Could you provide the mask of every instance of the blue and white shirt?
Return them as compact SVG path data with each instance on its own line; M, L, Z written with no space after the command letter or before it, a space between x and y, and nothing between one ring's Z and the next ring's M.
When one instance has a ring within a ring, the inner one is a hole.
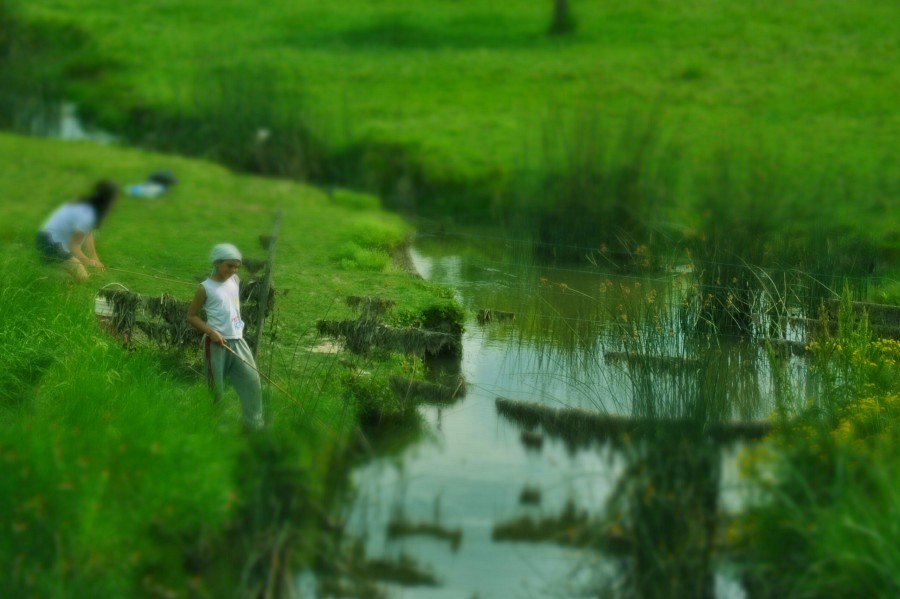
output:
M49 234L53 241L61 245L68 250L73 236L76 231L86 235L94 229L97 219L95 209L91 205L83 203L68 203L59 207L42 226L41 230Z

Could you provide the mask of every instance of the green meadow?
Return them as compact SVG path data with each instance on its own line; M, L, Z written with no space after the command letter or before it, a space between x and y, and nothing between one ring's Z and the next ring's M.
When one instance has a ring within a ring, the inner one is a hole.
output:
M622 232L647 240L653 231L675 237L703 224L702 197L749 193L764 211L789 209L790 226L838 235L859 231L879 246L898 246L887 213L896 206L899 184L891 165L900 128L894 105L900 42L900 7L880 0L761 2L643 0L626 4L610 1L570 2L577 28L570 36L548 36L551 3L519 0L496 4L461 1L319 2L168 2L120 4L100 1L64 0L20 4L7 0L32 27L32 35L53 37L45 89L64 93L90 121L151 147L206 156L251 170L347 184L377 192L386 204L436 218L511 226L547 240L591 247ZM537 223L578 219L591 221L594 235L557 225L549 232L536 231ZM280 158L254 157L254 134L260 129L270 130L266 151ZM625 211L595 209L615 202L623 189L635 189ZM721 187L722 172L749 173L734 186ZM781 220L769 224L772 238L788 229ZM585 177L605 185L573 191Z
M567 35L549 35L551 0L481 3L470 0L245 1L0 0L0 430L0 594L18 597L285 596L298 569L337 562L334 532L348 470L371 446L361 424L397 424L408 433L418 418L390 392L390 376L422 377L422 359L396 350L333 354L316 321L356 318L349 296L394 300L383 321L405 331L443 320L459 325L464 317L449 291L412 276L395 258L418 226L473 227L477 234L529 241L535 258L596 264L626 254L637 264L661 255L692 263L705 298L750 316L748 273L810 274L822 287L807 302L817 305L851 279L853 299L900 304L897 153L900 125L895 96L900 86L900 4L877 0L634 0L571 0L575 29ZM744 477L758 488L761 501L725 527L726 545L752 597L893 596L896 592L897 416L900 411L897 342L876 338L865 319L846 310L835 333L811 345L811 397L785 397L765 441L743 456ZM94 309L98 288L117 283L137 293L188 300L207 269L210 246L229 240L253 258L266 258L258 238L271 232L280 213L274 280L276 302L259 350L268 430L253 435L240 431L237 396L211 407L194 349L130 348L97 326ZM134 184L158 169L172 169L180 182L160 199L121 198L98 234L98 251L109 269L80 286L38 261L33 234L53 209L103 178ZM120 137L119 144L41 139L64 101L75 102L82 122ZM713 321L709 335L737 320Z

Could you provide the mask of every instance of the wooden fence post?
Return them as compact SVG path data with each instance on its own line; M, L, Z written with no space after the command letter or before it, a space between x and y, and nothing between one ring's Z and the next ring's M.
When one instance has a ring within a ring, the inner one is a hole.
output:
M281 217L281 209L275 211L274 223L271 236L267 247L268 253L267 264L257 300L258 304L256 329L254 333L255 338L253 342L252 349L254 357L258 354L266 313L270 283L274 262Z

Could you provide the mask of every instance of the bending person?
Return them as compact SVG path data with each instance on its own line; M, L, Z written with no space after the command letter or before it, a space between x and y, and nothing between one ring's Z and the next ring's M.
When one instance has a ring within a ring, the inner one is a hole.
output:
M89 278L86 266L104 270L104 265L100 260L96 250L94 231L99 228L118 195L118 188L113 182L104 180L97 183L91 194L62 205L44 223L37 235L36 245L45 263L61 262L76 280L83 281Z

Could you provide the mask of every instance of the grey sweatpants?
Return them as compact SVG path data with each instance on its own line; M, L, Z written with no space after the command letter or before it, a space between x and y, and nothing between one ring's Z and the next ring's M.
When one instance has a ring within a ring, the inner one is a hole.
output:
M212 342L210 338L204 335L203 342L204 356L207 368L207 381L216 401L220 401L224 393L224 380L227 376L240 398L244 423L248 427L254 429L262 428L263 424L260 379L256 367L254 358L246 342L242 339L227 339L226 343L233 353L218 344Z

